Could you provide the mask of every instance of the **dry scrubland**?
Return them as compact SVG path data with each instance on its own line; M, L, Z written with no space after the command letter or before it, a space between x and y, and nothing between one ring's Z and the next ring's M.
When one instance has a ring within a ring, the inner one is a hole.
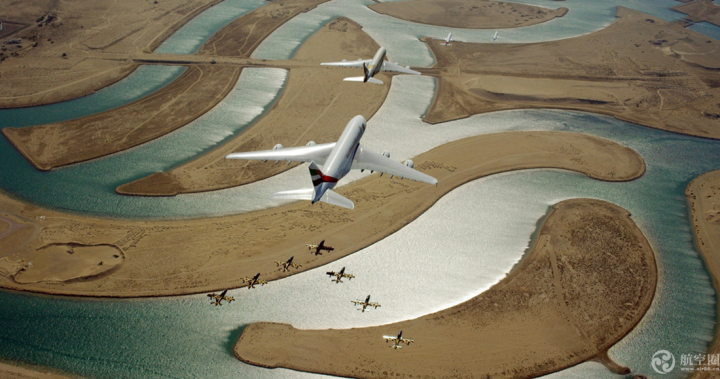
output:
M525 4L491 1L443 0L412 0L400 2L386 2L369 5L369 8L376 12L389 15L396 18L419 23L458 28L483 29L512 28L532 25L548 21L567 14L568 8L550 9Z
M532 44L476 44L456 42L446 47L442 42L426 39L437 60L435 68L421 70L424 74L438 76L439 88L435 100L424 120L432 124L497 110L527 108L555 108L574 109L611 115L619 119L674 132L718 139L720 132L720 42L660 19L618 6L617 12L618 20L607 28L584 36L556 41Z
M685 194L690 209L694 235L694 245L701 254L711 275L713 286L718 294L720 287L720 170L704 174L696 178L686 187ZM720 343L717 332L708 351L709 355L720 353ZM693 378L709 379L715 377L712 373L702 372L694 374ZM720 303L718 303L716 316L720 325Z
M657 270L652 249L625 209L609 203L587 199L573 199L556 204L540 230L536 244L514 271L493 287L472 299L454 307L412 320L374 327L339 330L298 330L287 324L257 323L245 328L234 348L235 355L244 362L265 367L282 367L345 377L380 378L397 376L431 378L463 377L530 378L556 371L589 360L598 360L615 372L627 374L630 370L615 363L607 356L607 350L630 331L644 315L653 298L657 277ZM401 329L404 337L415 339L415 344L391 351L381 335L395 335Z
M559 168L577 171L596 179L618 181L635 179L644 173L644 161L635 151L604 139L580 134L552 132L514 132L478 136L448 143L413 158L416 169L438 178L438 186L374 175L337 189L339 193L355 202L356 208L352 211L320 203L299 202L255 212L225 217L168 221L129 221L93 218L56 212L22 203L4 196L0 197L0 207L18 222L27 225L3 237L0 257L0 287L57 294L128 297L188 294L244 286L240 279L261 272L261 279L274 280L296 272L279 272L274 263L294 256L302 271L320 266L357 251L393 233L415 219L447 192L471 180L496 173L529 168ZM316 256L308 252L303 244L318 243L322 238L337 249L333 253ZM42 269L51 265L63 268L52 271ZM75 248L72 254L66 246Z

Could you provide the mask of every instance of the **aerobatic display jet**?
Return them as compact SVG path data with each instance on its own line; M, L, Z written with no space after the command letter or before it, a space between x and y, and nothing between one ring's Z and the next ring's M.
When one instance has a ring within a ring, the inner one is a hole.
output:
M396 336L398 337L384 335L383 338L385 338L386 342L391 342L392 340L393 345L388 346L396 349L401 348L402 348L401 343L406 343L406 345L409 345L414 342L414 340L405 338L402 337L402 331L400 331L400 333Z
M288 260L284 262L280 261L275 261L274 263L284 272L289 271L290 268L298 268L303 267L299 264L293 263L293 261L294 257L292 255Z
M331 271L325 273L331 277L335 277L336 278L331 281L338 283L342 283L342 278L345 278L350 279L354 278L354 275L350 274L345 274L345 267L343 267L340 271L336 273L337 272Z
M337 184L351 169L370 170L410 179L431 184L437 184L437 179L413 169L414 163L410 160L400 163L389 159L390 152L385 151L381 154L376 153L361 145L360 141L366 129L366 120L359 115L350 120L337 142L316 145L313 141L302 147L283 148L278 144L275 149L262 151L234 153L227 155L225 159L247 159L310 162L309 169L313 184L313 188L284 191L273 194L271 198L284 199L309 200L314 204L318 201L354 210L354 202L338 194L332 190Z
M310 244L306 244L306 245L310 251L316 255L322 255L322 250L325 250L329 252L334 251L334 248L330 246L326 246L325 244L325 240L322 240L318 245Z
M378 84L382 84L384 83L373 76L381 71L391 71L409 74L420 75L420 72L412 70L408 66L404 67L397 64L386 61L384 59L386 55L386 48L380 47L373 58L365 60L359 59L356 61L348 61L344 60L340 62L333 62L321 63L321 65L331 66L363 68L364 75L359 77L349 77L344 79L344 81L368 82Z
M214 301L210 303L216 306L221 306L223 300L227 301L229 303L235 300L234 297L225 296L228 291L227 289L222 292L222 293L218 295L214 293L208 294L207 296L216 301Z
M366 301L362 301L356 300L358 301L351 301L356 305L362 305L362 309L363 314L364 312L368 306L370 306L374 308L377 308L381 306L380 304L372 302L370 302L370 296L369 294L365 300Z
M262 285L267 284L267 281L259 280L260 273L258 273L252 278L250 278L246 277L241 279L243 283L248 283L248 289L254 288L254 286L260 284L258 285L264 286Z

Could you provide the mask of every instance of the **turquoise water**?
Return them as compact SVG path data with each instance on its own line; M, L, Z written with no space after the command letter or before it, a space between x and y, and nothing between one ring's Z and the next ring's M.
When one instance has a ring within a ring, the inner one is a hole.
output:
M159 46L154 52L158 53L181 54L195 54L209 38L222 28L237 18L265 4L263 0L225 0L200 14L187 23Z
M720 42L720 27L710 23L706 22L699 22L701 23L696 23L686 28L694 31L708 36Z
M394 159L401 160L448 141L482 133L517 130L563 130L587 133L617 141L638 151L648 163L644 177L629 183L602 183L574 173L552 170L522 171L483 178L452 191L416 221L382 241L334 263L250 291L243 289L230 291L239 301L228 306L211 307L204 295L142 300L81 300L0 292L0 356L99 378L234 378L317 377L288 370L266 370L240 363L229 350L245 324L257 321L281 321L303 328L342 328L378 325L421 316L468 300L501 279L521 257L538 220L552 204L568 198L591 197L609 200L628 209L655 249L661 275L655 302L639 326L611 350L611 356L637 373L658 377L650 367L650 358L656 350L666 349L677 355L703 353L713 333L716 300L706 271L692 245L683 190L692 177L720 167L720 142L662 132L591 114L545 110L499 112L432 126L419 121L435 93L431 78L398 76L384 105L370 121L363 143L375 150L391 149ZM246 69L233 92L208 115L166 137L116 155L46 173L38 173L1 137L0 141L0 187L13 195L45 206L115 217L189 217L240 212L280 204L266 198L276 190L308 187L307 168L299 168L258 183L227 190L162 199L118 196L111 191L115 186L153 172L167 170L227 140L273 104L287 77L284 69ZM575 21L547 23L550 33L538 38L556 38L589 32L613 21L610 2L567 1L560 4L581 15ZM551 376L564 378L617 377L598 365L589 362ZM356 313L348 302L371 293L384 306L377 312ZM323 272L346 265L357 278L347 285L330 285ZM644 8L657 15L682 17L664 9L668 2L629 1L623 5ZM409 40L416 38L399 33L393 21L362 26L377 33ZM334 11L322 11L305 20L297 41ZM78 117L80 106L61 116L49 111L42 122ZM0 112L0 120L30 124L34 121ZM424 61L423 51L409 49L408 64ZM357 1L335 0L327 8L356 7ZM276 51L291 55L294 48L290 42ZM437 286L427 277L440 278L452 285ZM677 369L666 377L686 377ZM278 31L271 39L282 40L283 32ZM446 36L446 28L437 28L440 37ZM438 272L437 267L449 267L448 272ZM511 33L504 42L516 42ZM355 172L349 179L363 177ZM405 268L399 276L396 267Z
M12 109L3 109L0 113L0 128L30 126L57 122L84 117L125 105L153 93L173 81L185 71L187 67L177 66L161 66L141 66L127 77L114 84L87 96L63 102L43 106Z
M126 218L138 217L153 218L191 216L228 212L224 203L210 200L213 196L193 195L171 198L159 198L124 196L115 194L114 189L120 185L160 171L166 171L228 140L250 125L273 104L284 85L288 71L281 69L245 68L233 90L214 108L196 120L172 133L134 148L107 157L46 172L37 171L10 144L4 137L0 138L0 160L4 165L0 178L0 188L23 199L46 207L75 212Z

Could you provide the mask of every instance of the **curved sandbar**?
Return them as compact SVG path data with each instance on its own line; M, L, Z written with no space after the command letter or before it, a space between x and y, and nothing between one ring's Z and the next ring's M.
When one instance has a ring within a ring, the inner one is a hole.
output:
M22 38L22 43L11 47L0 53L0 108L26 107L58 102L88 95L125 77L138 67L129 57L133 54L152 51L189 20L222 0L165 0L156 2L141 0L128 0L120 2L71 2L40 0L26 0L21 3L3 2L3 18L23 22L26 26L21 30L4 38ZM39 20L49 12L50 17Z
M661 19L618 6L616 13L618 20L607 28L587 35L556 41L532 44L485 44L456 42L447 47L440 41L425 39L438 62L433 69L418 69L425 74L438 77L438 94L423 121L438 123L496 110L538 108L572 109L611 115L622 120L669 131L709 138L720 139L720 74L720 42Z
M20 128L5 128L1 131L15 147L38 169L47 170L112 154L144 143L167 134L191 122L211 109L225 97L236 83L244 64L238 63L228 65L214 64L209 57L205 62L192 63L193 59L179 64L189 65L188 70L171 84L146 97L122 107L79 119L51 124ZM242 57L251 53L260 41L290 18L328 0L289 0L281 2L272 2L237 19L222 29L203 45L199 54L203 56L217 51L219 45L225 48L220 52L233 52ZM133 55L123 50L118 54L108 54L108 59L132 61ZM161 54L135 54L146 61L154 56L165 57ZM228 34L233 38L225 38Z
M369 5L369 8L376 12L404 20L418 23L456 28L479 29L495 29L521 27L542 23L567 14L568 8L551 9L524 4L498 1L440 0L412 0L397 2L385 2Z
M52 244L110 245L118 248L126 257L120 269L86 280L48 282L36 279L35 283L18 284L15 280L19 267L26 267L28 262L23 253L0 261L0 287L48 293L93 296L133 297L187 294L244 286L240 279L261 272L261 279L272 280L292 274L279 272L273 262L286 260L293 255L304 271L320 266L357 251L393 233L415 219L449 191L469 181L495 173L530 168L555 168L573 170L601 180L621 181L634 179L642 175L645 167L642 158L631 149L601 138L580 134L556 132L510 132L472 137L448 143L413 158L415 168L437 178L438 186L374 175L339 188L337 192L355 202L355 211L318 203L299 202L255 212L216 218L164 221L130 221L84 217L40 209L0 195L0 208L29 219L45 216L40 234L26 248L31 252ZM336 248L333 253L316 256L307 252L304 244L323 239ZM63 275L55 272L52 280Z
M556 204L540 230L536 245L508 276L488 290L468 301L448 309L412 320L374 327L339 330L298 330L287 324L255 323L245 328L234 348L235 355L244 362L265 367L280 367L345 377L380 378L397 376L429 378L463 377L530 378L554 372L588 360L598 360L617 373L627 374L631 371L614 363L607 357L607 350L635 327L652 303L657 280L657 269L653 252L645 237L623 208L603 201L588 199L572 199ZM390 350L382 335L395 335L400 331L416 343L398 350Z
M322 67L319 63L353 57L372 57L379 47L375 41L364 32L358 24L346 18L340 18L328 23L309 38L299 50L293 60L307 66L290 68L287 83L282 95L271 111L245 131L223 145L187 163L166 172L157 173L120 186L115 191L121 194L163 196L227 188L260 180L294 167L283 164L269 165L256 161L226 160L225 156L233 152L269 149L279 143L286 147L306 145L311 139L318 143L336 142L350 118L360 114L369 119L381 106L390 88L390 76L386 74L378 75L385 85L364 85L342 81L345 77L358 75L362 72L347 69Z
M241 67L210 65L192 66L177 79L157 92L127 105L83 118L50 124L27 127L2 129L2 134L39 170L47 170L112 154L141 144L162 136L185 125L210 110L232 90L240 75Z
M689 183L685 191L693 227L694 245L701 255L712 278L712 283L717 295L720 294L720 170L709 172L699 176ZM718 303L716 314L717 320L715 334L712 343L708 349L708 354L720 354L720 334L717 327L720 323L720 303ZM715 377L710 372L697 371L692 378L708 378Z

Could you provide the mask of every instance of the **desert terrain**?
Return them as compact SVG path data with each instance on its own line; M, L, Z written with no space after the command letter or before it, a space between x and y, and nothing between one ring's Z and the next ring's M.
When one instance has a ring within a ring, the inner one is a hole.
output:
M687 187L685 191L693 227L694 241L695 248L699 251L711 275L713 287L715 288L716 294L720 293L720 182L720 171L713 171L696 177ZM720 342L717 331L708 352L710 354L720 354ZM712 373L704 372L697 372L692 378L711 378L715 377ZM720 305L716 305L717 309L716 316L720 325Z
M485 292L457 306L412 320L374 327L339 330L298 330L287 324L257 323L246 326L233 351L244 362L265 367L281 367L345 377L382 378L397 376L432 378L462 377L531 378L559 370L589 360L597 360L619 374L628 374L632 370L611 361L606 350L627 334L641 319L653 299L657 277L657 270L652 248L625 210L611 203L587 199L572 199L556 204L540 230L535 247L508 276ZM393 351L381 336L396 335L399 331L416 343Z
M465 0L413 0L398 2L382 2L368 6L376 12L412 22L457 28L480 29L489 29L512 28L522 26L527 26L544 22L563 16L567 13L568 8L550 9L524 4L496 1L481 1L469 2Z

